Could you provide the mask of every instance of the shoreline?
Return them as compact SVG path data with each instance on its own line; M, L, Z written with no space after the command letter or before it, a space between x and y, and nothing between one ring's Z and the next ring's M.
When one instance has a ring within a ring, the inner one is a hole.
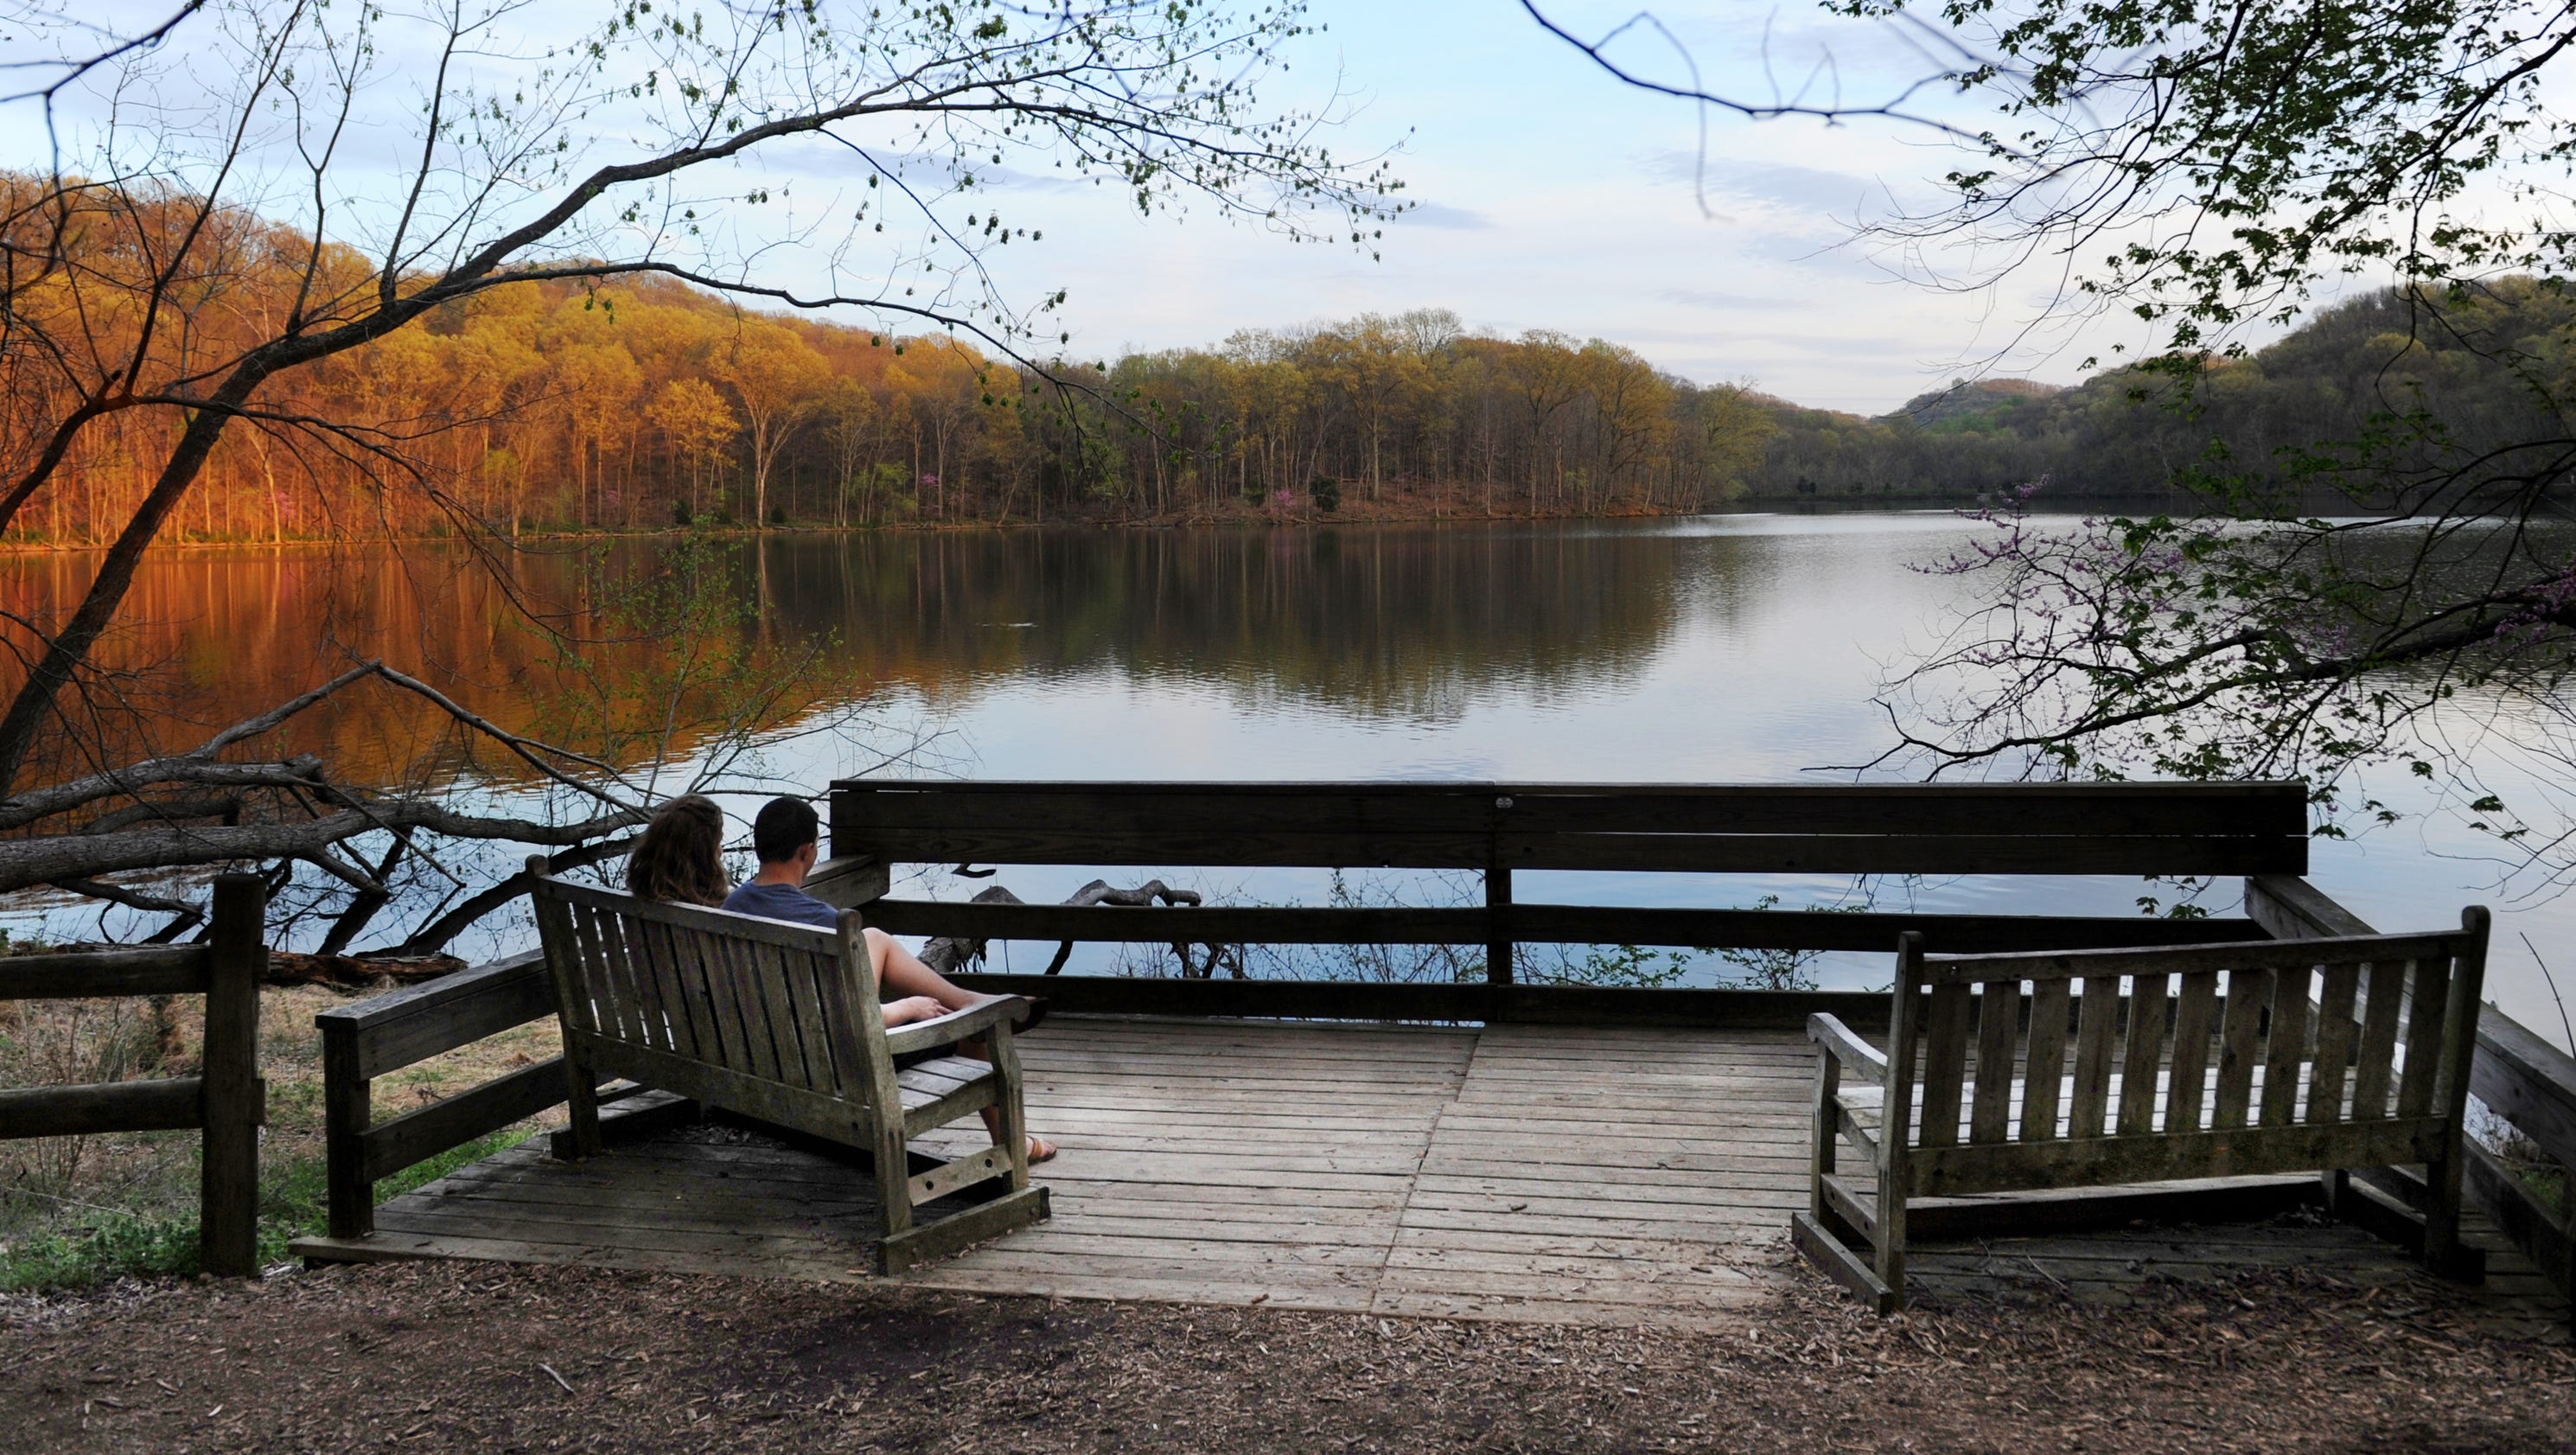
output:
M155 541L151 551L274 549L293 550L355 546L451 544L472 540L515 545L597 541L643 541L682 538L756 538L776 536L879 536L1057 529L1116 531L1327 527L1345 525L1489 525L1681 519L1739 514L1848 514L1972 508L1993 504L1973 497L1923 496L1842 497L1805 495L1739 498L1695 509L1633 508L1599 511L1440 512L1360 506L1328 513L1302 512L1281 516L1249 511L1237 515L1195 512L1158 516L1102 517L1039 520L1022 517L949 521L917 520L866 525L794 520L762 528L745 525L526 530L514 535L457 533ZM0 541L0 557L94 554L108 550L108 544Z

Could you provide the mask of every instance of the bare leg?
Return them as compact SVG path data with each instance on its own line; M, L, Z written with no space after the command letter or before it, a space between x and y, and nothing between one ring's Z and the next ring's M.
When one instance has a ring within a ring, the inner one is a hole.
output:
M877 976L881 996L927 996L950 1011L966 1009L992 998L965 990L942 977L884 932L869 927L863 931ZM1030 1138L1030 1160L1043 1160L1054 1155L1055 1147L1033 1134ZM985 1107L982 1114L989 1132L998 1140L1001 1134L998 1108ZM990 1060L981 1042L971 1041L959 1045L960 1052L972 1058Z
M863 930L884 997L928 996L951 1011L966 1009L992 998L967 991L944 978L884 932L871 928Z

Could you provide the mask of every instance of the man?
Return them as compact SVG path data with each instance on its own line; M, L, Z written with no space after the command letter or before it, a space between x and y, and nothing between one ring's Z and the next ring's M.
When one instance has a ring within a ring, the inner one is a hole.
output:
M764 805L753 821L753 847L759 863L757 872L723 901L723 910L831 930L837 927L839 911L801 888L819 858L819 818L812 806L799 798L779 797ZM990 999L952 984L879 929L862 930L882 1001L883 1022L889 1027L935 1018L950 1011L966 1009ZM1055 1146L1032 1134L1027 1155L1033 1164L1055 1156ZM984 1060L981 1046L971 1041L960 1046L961 1052ZM988 1128L998 1126L998 1113L989 1107L984 1113Z

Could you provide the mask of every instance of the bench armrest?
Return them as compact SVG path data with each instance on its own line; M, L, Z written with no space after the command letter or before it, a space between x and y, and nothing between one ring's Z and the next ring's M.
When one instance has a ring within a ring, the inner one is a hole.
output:
M888 1030L885 1042L890 1053L900 1054L954 1044L1003 1022L1017 1024L1028 1016L1031 1004L1024 996L1000 996L990 1001L924 1021L910 1023Z
M1887 1068L1887 1058L1851 1031L1833 1015L1819 1013L1810 1016L1807 1027L1808 1036L1823 1053L1833 1055L1847 1065L1864 1070L1874 1078L1883 1077Z

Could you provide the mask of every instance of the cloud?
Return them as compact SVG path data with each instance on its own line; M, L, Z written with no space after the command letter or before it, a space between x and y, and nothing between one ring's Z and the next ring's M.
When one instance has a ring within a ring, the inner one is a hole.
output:
M1415 202L1395 220L1401 223L1446 230L1469 231L1490 230L1496 225L1482 213L1434 202Z
M1712 195L1723 195L1802 210L1821 211L1847 218L1874 200L1884 206L1886 190L1882 182L1856 174L1779 162L1757 162L1711 154L1703 167L1696 152L1668 148L1639 156L1639 166L1650 178L1685 185L1701 185Z
M1806 309L1812 305L1806 300L1778 294L1766 296L1701 290L1667 289L1658 294L1664 300L1685 306L1721 310L1775 311L1788 308Z

